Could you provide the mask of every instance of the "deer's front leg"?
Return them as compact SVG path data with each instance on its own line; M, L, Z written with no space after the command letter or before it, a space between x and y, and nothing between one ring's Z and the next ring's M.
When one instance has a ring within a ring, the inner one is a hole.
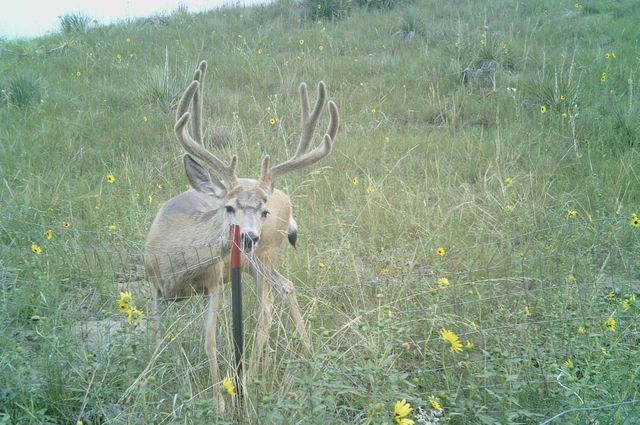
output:
M289 315L295 326L295 330L302 342L304 347L307 352L311 352L311 344L299 305L297 299L293 283L273 269L272 275L272 279L273 286L276 290L277 294L285 297L289 305Z

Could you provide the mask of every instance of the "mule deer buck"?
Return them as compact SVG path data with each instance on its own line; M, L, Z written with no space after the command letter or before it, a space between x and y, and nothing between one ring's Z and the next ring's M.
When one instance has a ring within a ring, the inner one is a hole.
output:
M193 81L184 92L178 105L175 128L177 138L185 150L184 163L187 178L192 188L167 201L159 211L150 229L145 246L145 267L152 284L152 314L158 319L158 300L182 300L196 294L208 294L208 305L205 323L205 345L209 360L214 394L220 394L217 390L219 384L216 345L216 324L223 282L230 281L230 252L229 225L239 225L242 243L242 267L251 271L256 281L259 308L255 340L250 362L250 368L261 352L268 337L272 319L272 288L288 300L289 312L296 331L306 348L311 349L292 283L273 268L286 236L295 247L297 227L293 217L290 199L285 193L272 187L273 182L283 174L312 165L329 154L339 126L339 114L335 102L329 101L330 120L327 131L319 145L309 152L310 145L325 102L326 92L324 82L318 84L318 98L311 112L305 83L299 87L302 116L302 132L296 153L285 162L272 166L268 155L263 157L259 179L237 178L235 171L237 160L235 154L227 165L204 147L202 133L203 86L207 63L203 60L195 72ZM191 120L191 134L186 127ZM212 176L205 167L214 172Z

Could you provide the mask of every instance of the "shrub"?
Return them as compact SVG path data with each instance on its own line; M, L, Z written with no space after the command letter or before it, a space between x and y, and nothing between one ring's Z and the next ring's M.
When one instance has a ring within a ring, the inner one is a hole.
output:
M88 16L81 13L76 13L74 14L66 14L59 17L60 25L62 32L66 34L86 33L89 27L94 20Z
M371 9L389 9L393 8L397 6L401 6L412 2L412 0L357 0L358 7L359 6L365 7Z
M352 4L352 0L304 0L301 4L308 18L309 19L314 21L322 19L326 19L330 20L335 19L343 19L347 17L351 10Z
M168 53L165 54L165 63L163 67L155 66L149 72L147 78L142 80L138 85L139 93L143 100L149 103L154 104L165 110L169 110L173 108L181 94L183 85L181 80L174 74L170 73L168 61Z
M3 86L1 94L2 96L2 103L23 108L29 106L30 104L39 102L42 98L42 90L40 80L38 77L29 72L27 72L15 76L9 80Z
M400 36L405 39L410 40L417 36L423 35L424 22L420 18L414 14L406 13L405 15L397 27L394 33Z

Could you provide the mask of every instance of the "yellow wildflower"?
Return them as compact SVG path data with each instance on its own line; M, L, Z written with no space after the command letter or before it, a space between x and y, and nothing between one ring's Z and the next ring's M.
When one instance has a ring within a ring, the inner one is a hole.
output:
M129 310L127 313L128 313L127 320L128 323L133 324L137 323L141 320L142 320L144 314L143 311L139 310L138 309L134 307L134 308Z
M471 340L467 340L466 345L465 343L465 348L468 350L470 350L474 348L474 344Z
M235 386L234 386L232 381L231 379L227 377L228 378L224 378L222 383L227 395L231 396L235 396L236 394Z
M115 182L115 178L112 174L108 174L106 177L107 182L109 183L113 183Z
M119 295L119 300L117 300L121 303L124 303L128 305L132 303L132 295L130 291L126 291L124 292L120 292Z
M547 109L545 105L541 105L540 108L540 112L541 114L545 114L547 111Z
M513 180L511 178L507 177L505 179L504 177L504 182L505 186L509 187L510 186L513 184Z
M326 266L327 265L323 262L321 261L318 264L320 269L321 268L325 268Z
M573 363L571 359L567 359L567 360L563 362L563 366L568 367L566 368L570 368L573 367Z
M436 254L440 256L444 256L446 255L446 251L444 247L440 247L436 248Z
M437 279L438 288L439 287L440 289L444 289L451 285L447 277L441 277Z
M274 117L270 117L269 119L269 123L272 127L273 126L277 124L277 119Z
M355 186L359 184L359 179L356 175L356 177L353 177L352 182L353 185Z
M129 304L124 302L121 299L118 303L118 311L127 315L130 309L130 308Z
M299 39L298 42L300 46L303 46L305 42L304 39Z
M396 402L394 406L394 419L398 425L413 425L416 423L412 419L406 418L413 410L410 405L406 400L402 400Z
M523 310L523 311L526 316L530 316L531 314L530 310L528 306L525 306Z
M42 249L38 244L34 243L31 245L31 249L34 254L39 255L42 253Z
M600 77L600 81L602 82L606 82L608 80L608 76L606 72L603 72Z
M450 344L450 350L454 353L459 353L463 351L462 345L457 335L456 334L443 328L440 330L440 334L441 338Z
M432 409L438 411L442 411L442 408L440 403L436 396L432 395L431 394L428 398L428 400Z
M50 229L48 229L45 233L45 237L47 240L51 240L53 237L53 231Z
M71 223L67 221L63 221L62 224L63 227L65 228L69 228L71 225Z
M577 211L573 210L567 210L566 215L569 218L573 218L577 217Z
M370 194L374 193L375 192L375 188L371 186L368 186L366 190L367 193Z
M585 330L584 326L579 326L577 329L577 333L580 335L584 335L586 332L586 328Z
M606 321L604 325L606 331L614 333L615 331L616 333L616 325L617 327L616 321L613 317L609 317Z

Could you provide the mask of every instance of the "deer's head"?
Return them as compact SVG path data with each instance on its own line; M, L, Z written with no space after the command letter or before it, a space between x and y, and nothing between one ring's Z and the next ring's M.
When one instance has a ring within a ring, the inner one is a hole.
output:
M202 91L207 65L203 60L194 74L194 80L185 91L178 105L175 131L178 139L187 152L184 158L186 175L193 189L212 199L215 208L211 210L211 218L222 219L221 225L223 229L231 225L238 225L245 249L254 249L259 243L263 225L269 214L266 206L275 179L285 173L313 164L329 154L338 129L339 121L338 109L334 102L329 101L330 117L329 125L321 143L311 151L307 153L325 101L326 90L323 82L318 84L318 99L311 113L308 98L307 89L304 83L299 86L302 116L302 132L296 153L289 160L274 166L270 166L270 157L266 154L262 160L260 178L256 180L246 179L239 180L236 175L237 156L234 155L228 164L224 163L204 147L202 136ZM193 136L188 132L187 125L193 114L192 127ZM213 176L207 169L212 170Z

